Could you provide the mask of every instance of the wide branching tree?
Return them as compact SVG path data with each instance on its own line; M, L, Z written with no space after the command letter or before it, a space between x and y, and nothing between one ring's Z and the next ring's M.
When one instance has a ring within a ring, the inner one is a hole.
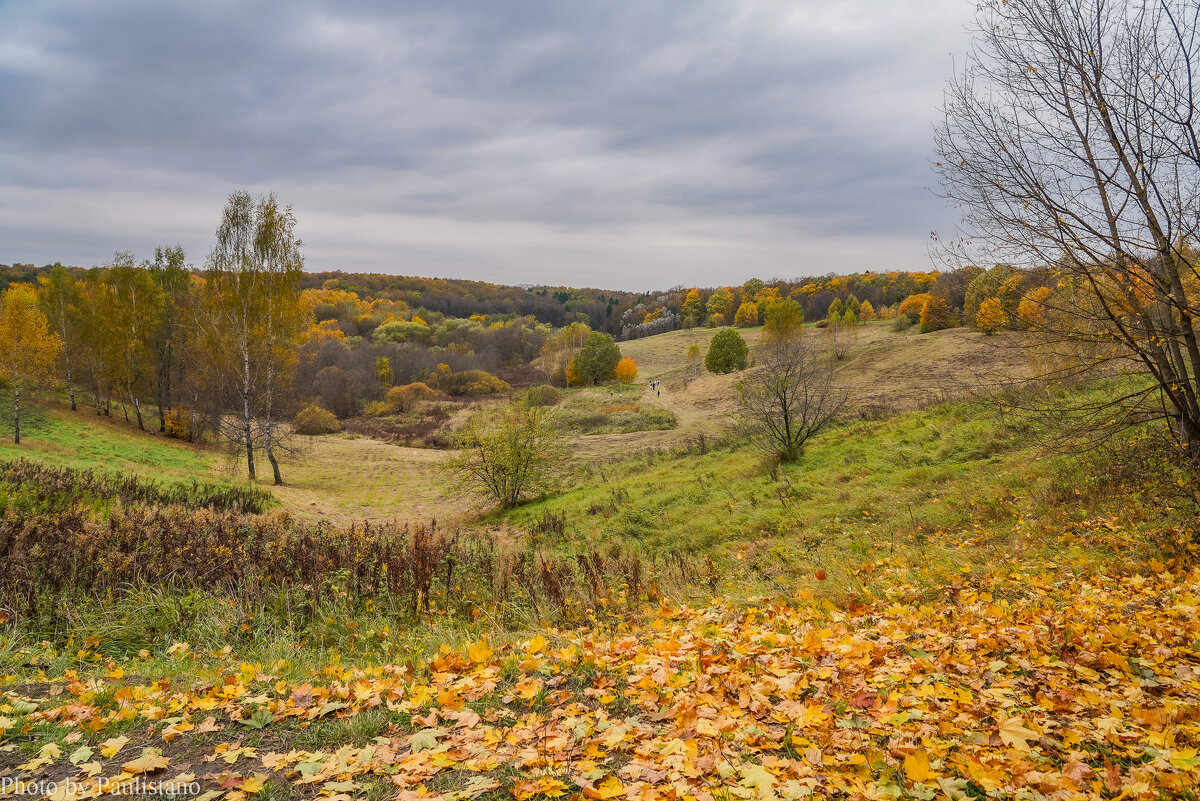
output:
M987 261L1026 267L1053 265L1058 273L1054 288L1028 316L1044 348L1059 357L1051 362L1054 378L1101 370L1134 374L1139 383L1113 400L1124 413L1104 408L1104 419L1132 423L1152 418L1168 419L1177 442L1192 459L1200 458L1200 335L1196 327L1200 282L1189 248L1200 233L1200 123L1195 69L1200 68L1200 5L1191 0L988 0L979 11L973 48L960 74L949 85L936 142L944 193L963 209L966 238L987 251Z
M549 491L555 487L567 455L565 437L555 424L550 412L526 397L495 413L473 415L458 435L458 452L449 460L447 469L463 489L483 495L493 500L503 509L509 509L529 498Z
M782 462L795 462L801 457L806 442L832 421L847 401L847 393L835 385L832 356L814 346L812 338L797 335L789 337L774 337L759 350L759 366L737 384L737 399L741 414L741 427L761 449Z

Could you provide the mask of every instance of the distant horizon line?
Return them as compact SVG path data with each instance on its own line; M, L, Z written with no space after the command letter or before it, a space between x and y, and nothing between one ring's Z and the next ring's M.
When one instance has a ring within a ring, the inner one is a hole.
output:
M338 268L312 269L306 264L302 270L310 275L328 273L344 275L384 276L430 280L459 281L530 290L544 288L588 290L639 294L694 289L713 289L742 286L749 281L758 279L768 285L780 282L797 283L820 278L892 273L918 273L943 272L935 268L924 270L913 268L902 268L874 269L845 272L834 271L789 277L774 276L767 278L752 276L737 283L723 283L710 285L690 284L674 284L668 287L640 289L641 290L597 286L524 282L505 282L446 275L425 275L414 273L355 271ZM0 268L30 267L36 270L43 270L60 264L69 269L83 270L100 269L105 265L80 266L57 261L40 265L30 262L15 261L6 263L0 261ZM205 271L205 267L188 263L188 269L196 272Z

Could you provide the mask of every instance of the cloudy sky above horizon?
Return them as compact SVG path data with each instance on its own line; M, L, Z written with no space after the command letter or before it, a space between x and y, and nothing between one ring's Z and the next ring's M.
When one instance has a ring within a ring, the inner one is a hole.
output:
M932 193L931 134L945 80L965 49L973 5L965 0L586 0L416 0L412 2L77 2L0 0L0 262L101 264L118 248L145 258L157 244L182 244L194 264L204 263L226 196L235 189L275 193L295 210L308 268L462 277L505 283L541 283L643 289L877 269L928 269L928 234L953 227L954 211Z

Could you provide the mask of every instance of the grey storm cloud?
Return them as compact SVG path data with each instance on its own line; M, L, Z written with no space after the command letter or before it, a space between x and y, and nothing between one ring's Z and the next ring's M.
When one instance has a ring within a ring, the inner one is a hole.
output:
M924 268L928 232L952 224L951 211L928 191L930 134L953 53L963 51L972 6L959 0L663 0L572 0L264 3L54 2L0 3L0 261L100 263L117 247L145 255L155 244L181 242L194 262L203 262L225 196L232 190L273 191L296 208L309 268L433 274L506 282L541 282L643 288L868 269Z

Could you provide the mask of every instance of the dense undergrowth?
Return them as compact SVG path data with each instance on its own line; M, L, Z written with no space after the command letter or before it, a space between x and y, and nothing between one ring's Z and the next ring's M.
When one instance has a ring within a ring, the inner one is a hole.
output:
M579 623L599 609L623 610L659 592L648 572L685 582L700 566L695 560L665 553L650 561L617 547L551 556L483 532L442 531L436 524L363 524L344 527L301 523L283 512L259 514L271 496L261 489L194 484L165 486L135 478L11 461L0 466L0 615L25 636L61 645L102 632L107 653L132 653L149 646L186 638L209 644L266 637L287 637L304 644L337 643L347 651L387 649L390 632L437 623L470 625L482 620L511 629L544 621Z
M260 514L278 504L269 491L252 485L221 484L196 481L163 483L133 475L53 466L24 459L0 461L0 514L5 514L10 506L25 514L62 511L74 505L102 505L116 501L124 505L179 506L190 510L203 509L244 514Z

